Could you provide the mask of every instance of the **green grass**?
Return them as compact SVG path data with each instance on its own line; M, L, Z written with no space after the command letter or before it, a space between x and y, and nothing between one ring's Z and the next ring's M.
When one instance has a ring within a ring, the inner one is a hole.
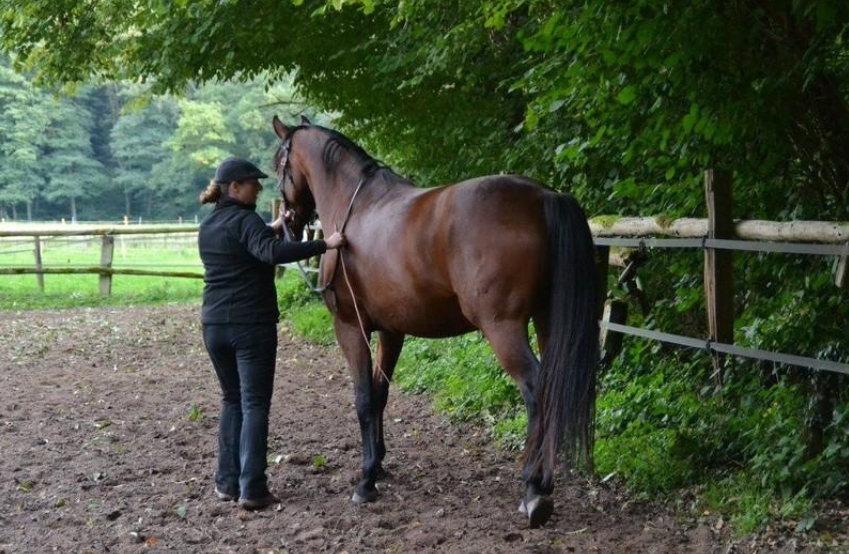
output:
M43 276L44 290L39 290L36 274L0 275L0 309L37 309L106 306L172 302L200 302L203 285L202 279L151 276L113 275L111 296L105 298L99 294L99 274L47 274ZM157 236L118 236L115 240L112 268L124 268L202 273L195 239ZM42 248L42 263L45 268L57 267L62 268L100 266L100 238L62 237L44 240ZM0 267L35 267L33 243L27 239L0 239Z

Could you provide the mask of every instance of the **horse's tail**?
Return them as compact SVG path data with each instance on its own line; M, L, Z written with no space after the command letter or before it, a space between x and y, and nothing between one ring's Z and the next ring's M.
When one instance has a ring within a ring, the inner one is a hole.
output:
M548 337L541 355L541 366L535 389L540 419L527 444L537 447L528 450L531 463L526 467L534 475L540 476L543 488L550 487L558 450L563 447L568 462L592 467L593 430L596 378L599 356L598 329L599 289L594 246L586 215L574 197L568 194L545 194L544 204L551 286L547 309L550 314L548 324Z

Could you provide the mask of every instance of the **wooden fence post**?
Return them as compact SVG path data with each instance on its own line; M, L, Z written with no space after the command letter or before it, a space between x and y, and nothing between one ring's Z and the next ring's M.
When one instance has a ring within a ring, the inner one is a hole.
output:
M838 260L835 277L835 286L844 290L849 291L849 254L844 254L838 258ZM849 243L847 243L845 250L849 250Z
M41 271L43 268L42 256L41 241L40 237L36 235L34 238L34 246L35 264L37 271L36 275L38 287L43 294L44 291L44 277Z
M103 235L102 239L101 260L101 266L105 268L111 268L112 266L114 249L114 235ZM99 291L101 296L111 296L112 274L110 273L101 273L99 277Z
M605 303L607 296L607 289L610 261L610 247L606 245L596 246L596 267L598 279L598 311L599 317L603 312Z
M729 344L733 343L734 308L733 283L733 255L731 251L706 248L705 255L704 273L706 301L710 336L713 341ZM730 172L718 170L706 170L705 175L705 191L708 214L708 238L719 239L732 239L734 234L732 199L732 180Z

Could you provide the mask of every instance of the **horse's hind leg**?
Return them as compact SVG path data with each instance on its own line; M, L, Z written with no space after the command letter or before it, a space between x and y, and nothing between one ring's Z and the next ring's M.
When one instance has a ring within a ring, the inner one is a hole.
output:
M539 369L539 362L530 347L527 334L527 324L523 322L516 322L509 324L502 324L483 330L504 370L517 382L528 412L527 435L523 476L526 483L526 491L518 509L527 516L531 527L539 527L549 519L553 510L553 503L550 497L551 486L543 487L537 473L531 469L531 461L538 450L538 442L544 431L540 426L544 424L540 417L536 382Z

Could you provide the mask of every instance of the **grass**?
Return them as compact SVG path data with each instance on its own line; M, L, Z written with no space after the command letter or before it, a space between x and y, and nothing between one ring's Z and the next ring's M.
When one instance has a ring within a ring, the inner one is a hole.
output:
M522 400L516 385L499 366L487 341L477 332L456 337L436 340L407 337L393 380L405 392L430 394L436 409L455 421L472 421L489 426L493 435L503 446L514 449L523 446L526 421ZM323 303L297 292L306 289L295 272L289 272L278 287L282 316L296 334L319 344L327 345L335 343L332 319Z
M44 290L40 290L35 273L20 275L0 275L0 309L13 309L17 310L128 305L173 302L200 302L203 285L202 279L123 275L112 276L112 296L104 297L99 294L99 274L47 274L43 276ZM116 236L112 268L125 268L202 273L195 237L145 236ZM42 244L42 262L44 267L84 267L100 265L100 239L96 237L59 237L44 240ZM0 267L35 267L32 239L0 239Z

